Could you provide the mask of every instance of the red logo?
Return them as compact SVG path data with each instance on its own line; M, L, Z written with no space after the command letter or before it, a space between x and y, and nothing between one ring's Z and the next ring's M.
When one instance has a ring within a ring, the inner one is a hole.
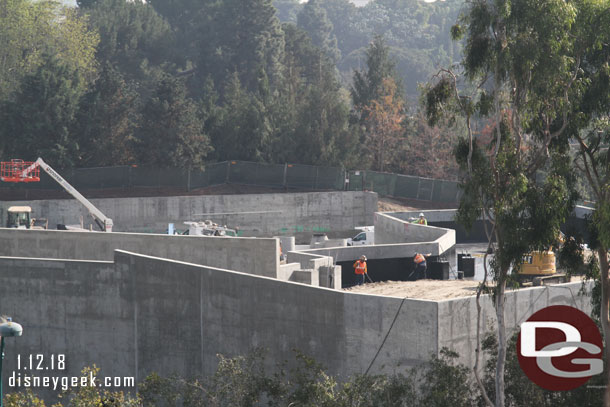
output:
M594 375L602 373L603 369L602 354L602 338L598 328L592 319L580 310L567 306L551 306L542 309L533 314L527 321L521 324L521 329L517 343L517 353L520 366L529 379L541 387L553 391L564 391L576 388L584 384Z

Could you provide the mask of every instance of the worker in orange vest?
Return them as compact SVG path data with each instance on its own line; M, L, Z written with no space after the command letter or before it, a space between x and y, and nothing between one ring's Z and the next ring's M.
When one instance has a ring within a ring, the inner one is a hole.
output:
M425 255L416 252L414 257L415 269L415 278L416 280L421 279L426 279L427 277L426 272L427 268L426 257L424 256L431 256L431 252Z
M353 266L355 270L356 277L356 281L357 285L361 285L365 283L365 277L367 274L367 267L366 260L367 260L365 255L362 255L359 260L356 261Z

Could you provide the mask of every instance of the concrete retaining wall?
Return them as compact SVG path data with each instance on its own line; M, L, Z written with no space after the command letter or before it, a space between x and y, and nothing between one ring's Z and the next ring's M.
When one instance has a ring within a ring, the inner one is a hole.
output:
M476 315L475 297L436 302L359 294L326 289L225 270L117 251L113 263L14 258L0 258L0 313L11 316L24 327L23 337L9 340L4 369L4 383L16 368L16 354L66 354L67 368L61 375L75 375L83 366L95 363L101 368L101 375L135 376L138 382L154 371L167 375L173 373L186 377L214 372L217 362L216 353L232 356L245 354L255 347L269 348L267 360L270 365L286 360L295 361L291 350L298 349L329 367L329 373L343 378L367 370L387 334L387 339L371 369L371 373L393 373L421 363L445 345L460 352L461 361L471 367ZM579 297L580 282L561 286L524 289L506 294L508 327L516 325L544 306L557 304L574 305L589 313L588 298ZM484 328L493 323L494 308L486 297L483 301Z
M0 229L0 256L29 257L63 259L94 260L104 260L113 261L115 249L129 250L138 253L215 267L220 267L242 272L277 278L279 265L279 245L277 239L255 238L243 238L167 235L125 233L81 232L42 230Z
M448 209L444 210L433 210L402 212L393 212L387 215L406 221L412 218L416 218L420 212L424 213L429 225L443 228L454 229L456 233L456 239L457 243L487 242L487 234L491 231L492 227L491 223L487 220L487 231L482 217L473 222L472 228L468 230L455 221L456 209ZM579 233L588 241L589 237L588 228L584 219L593 213L593 208L582 206L576 206L570 217L562 227L562 231L570 234Z
M294 361L293 349L298 349L328 366L331 374L347 375L364 372L374 357L399 308L400 313L371 372L392 372L399 366L405 367L420 363L437 351L436 303L409 299L401 305L401 299L348 293L207 267L122 252L117 252L114 264L34 259L0 258L0 312L11 316L25 328L23 336L9 343L4 373L15 370L16 354L41 353L47 355L65 353L69 368L61 375L76 374L83 366L95 363L101 368L101 375L135 376L138 382L154 371L164 374L175 373L187 377L199 374L211 374L216 368L218 353L230 356L245 354L255 347L268 348L268 362Z
M159 197L121 198L111 199L92 199L91 202L114 221L114 230L121 232L165 233L169 223L174 223L177 229L185 230L184 221L210 219L217 223L239 228L244 236L254 236L295 235L308 241L313 232L345 231L352 230L357 226L373 224L373 214L377 209L377 193L355 191L350 192L278 193L274 194ZM0 202L0 225L6 225L6 210L12 205L28 205L32 207L34 217L48 217L50 227L55 228L56 224L78 224L81 215L87 224L93 223L85 208L77 200L44 200L40 201Z
M399 218L392 213L375 213L374 221L375 229L375 243L379 244L402 243L431 242L436 240L451 232L447 229L411 223Z
M572 283L523 289L507 292L505 307L505 320L507 331L507 338L518 332L520 324L528 319L534 312L551 305L567 305L580 309L588 315L591 313L591 302L590 291L592 287L592 281L586 284L587 295L578 295L583 283L577 282ZM475 360L477 311L475 297L469 297L438 302L438 325L439 349L447 347L459 353L461 362L470 367L474 366ZM481 332L485 333L491 329L496 332L495 324L496 318L495 309L489 295L481 296L482 313Z

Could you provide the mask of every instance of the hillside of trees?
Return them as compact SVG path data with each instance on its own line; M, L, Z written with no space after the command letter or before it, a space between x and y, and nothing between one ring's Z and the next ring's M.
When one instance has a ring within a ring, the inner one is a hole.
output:
M451 133L441 124L431 128L417 108L418 84L428 80L438 66L449 64L459 51L450 39L449 28L456 18L458 6L451 2L428 4L414 0L404 1L376 0L359 9L347 0L312 0L302 4L295 0L226 0L197 2L186 0L150 0L145 3L120 0L79 0L74 8L52 1L0 0L0 41L0 154L3 160L18 158L29 160L41 156L55 167L79 167L129 165L198 168L210 162L234 159L274 163L288 162L375 170L454 179L456 171L451 156Z

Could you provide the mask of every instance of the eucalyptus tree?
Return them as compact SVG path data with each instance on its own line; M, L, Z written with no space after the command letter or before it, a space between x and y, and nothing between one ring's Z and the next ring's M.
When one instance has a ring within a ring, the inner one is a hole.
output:
M594 1L582 1L580 6L577 24L580 30L578 34L578 46L582 51L582 62L579 74L582 80L576 93L579 98L578 103L572 104L570 134L577 142L579 153L574 163L585 175L595 200L592 226L594 238L590 247L596 251L600 274L601 298L599 313L601 325L606 345L604 350L606 359L604 405L610 407L610 370L607 366L610 359L610 281L608 254L610 246L610 70L610 29L610 9L607 3Z
M426 90L424 101L430 122L434 122L446 114L462 117L466 123L466 134L460 140L454 154L463 173L463 190L457 219L468 226L481 215L492 223L488 244L495 249L490 271L495 283L491 288L496 309L498 348L495 376L495 404L488 396L479 378L478 363L478 345L474 373L487 405L504 406L504 370L506 359L505 291L513 282L511 270L518 268L524 255L533 250L540 250L555 243L561 225L570 213L576 197L566 154L568 148L567 129L570 122L570 109L575 97L573 92L580 84L582 51L577 45L575 34L579 3L554 0L532 0L500 1L473 0L452 29L453 39L465 39L463 59L459 69L442 69ZM474 136L474 123L486 120L493 130L487 138ZM542 182L536 180L536 174L543 166L548 173ZM485 280L478 292L477 301L486 284ZM477 340L481 330L479 321L477 328Z

